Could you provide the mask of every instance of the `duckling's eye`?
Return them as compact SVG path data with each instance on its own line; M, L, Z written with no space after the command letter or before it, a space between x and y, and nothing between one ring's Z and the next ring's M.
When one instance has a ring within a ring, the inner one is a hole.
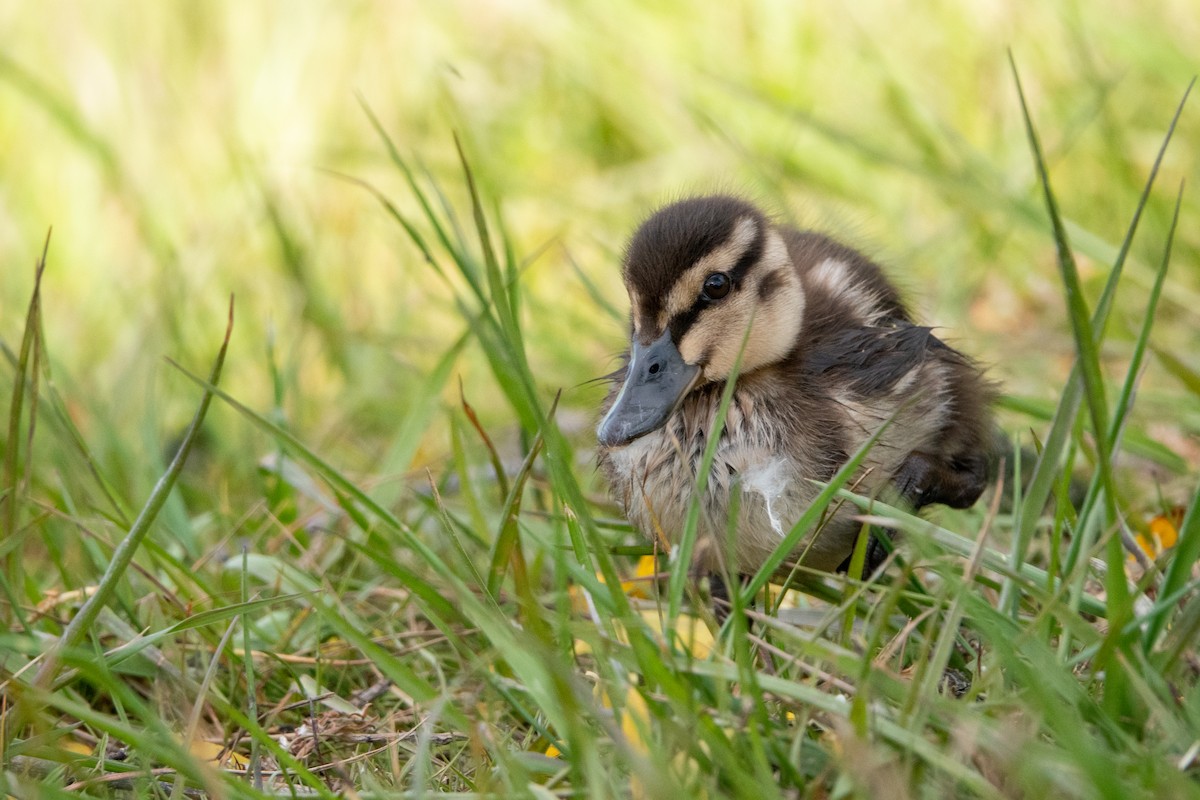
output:
M704 282L702 293L703 298L710 301L714 301L719 300L727 296L731 288L732 282L727 274L718 272L709 275Z

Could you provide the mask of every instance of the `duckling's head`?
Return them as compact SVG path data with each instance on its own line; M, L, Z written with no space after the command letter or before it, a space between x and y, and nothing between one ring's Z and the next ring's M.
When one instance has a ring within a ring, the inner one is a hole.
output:
M736 368L743 375L782 360L797 344L804 307L804 291L781 234L756 207L733 197L717 196L683 200L664 207L644 222L631 241L624 260L623 278L631 303L631 348L622 389L598 428L598 439L603 446L621 446L662 426L691 390L705 383L727 380Z

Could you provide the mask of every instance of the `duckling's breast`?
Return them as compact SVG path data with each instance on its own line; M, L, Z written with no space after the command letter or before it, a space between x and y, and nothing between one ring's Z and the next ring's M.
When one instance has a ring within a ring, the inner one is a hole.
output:
M794 398L777 397L769 381L742 380L734 393L701 497L693 566L700 571L714 571L732 558L731 570L752 571L773 552L820 490L813 480L827 480L845 459L838 427ZM598 462L630 521L645 534L675 545L681 539L708 443L716 424L723 385L713 384L691 393L663 427L623 447L603 449ZM823 530L794 552L799 561L817 569L834 570L848 552L844 532Z

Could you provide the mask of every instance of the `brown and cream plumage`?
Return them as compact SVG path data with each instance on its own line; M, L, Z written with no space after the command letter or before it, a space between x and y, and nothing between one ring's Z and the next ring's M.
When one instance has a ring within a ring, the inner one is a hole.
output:
M871 450L857 480L861 494L888 492L917 508L935 502L963 508L975 502L986 484L992 428L988 407L992 390L972 362L913 321L881 269L861 254L822 235L773 224L752 205L733 197L715 196L678 201L654 213L635 233L625 257L622 274L631 301L631 347L606 401L598 430L600 467L630 521L649 537L660 531L674 542L682 532L702 456L713 430L722 391L741 352L740 372L702 501L694 567L700 572L721 573L727 531L733 531L737 572L755 571L813 500L819 489L889 418L896 417ZM792 556L808 567L833 571L850 555L860 526L844 507L802 543ZM737 520L729 521L731 498L740 489Z

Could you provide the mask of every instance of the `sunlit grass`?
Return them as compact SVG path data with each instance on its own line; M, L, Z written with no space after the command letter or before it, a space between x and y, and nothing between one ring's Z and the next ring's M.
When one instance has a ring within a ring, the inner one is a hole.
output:
M106 8L28 4L3 15L11 46L0 57L0 376L5 405L0 513L1 790L19 796L112 792L224 795L457 792L468 796L821 797L1193 797L1197 789L1200 512L1194 498L1200 424L1194 308L1200 300L1196 194L1199 131L1193 98L1161 150L1191 73L1198 22L1186 3L916 9L901 16L883 2L836 13L768 3L694 10L620 2L602 5L348 6L146 8L137 23ZM621 583L653 549L616 518L591 465L593 412L626 330L616 264L625 236L651 206L682 191L740 189L784 217L827 229L884 259L919 309L1006 386L1002 417L1032 480L1006 486L992 508L933 515L933 524L872 504L873 522L905 531L901 557L882 583L806 575L776 616L761 605L719 627L707 613L673 619L693 593L686 581ZM1175 547L1134 559L1120 539L1149 541L1152 517L1179 533ZM223 368L208 375L221 344L230 292L238 309ZM1029 104L1029 132L1004 48L1011 46ZM971 679L964 698L943 690L947 666ZM184 444L192 451L170 494L171 460ZM185 432L206 391L215 397L201 427ZM54 225L36 300L34 266ZM1065 501L1072 473L1083 487L1075 508Z

